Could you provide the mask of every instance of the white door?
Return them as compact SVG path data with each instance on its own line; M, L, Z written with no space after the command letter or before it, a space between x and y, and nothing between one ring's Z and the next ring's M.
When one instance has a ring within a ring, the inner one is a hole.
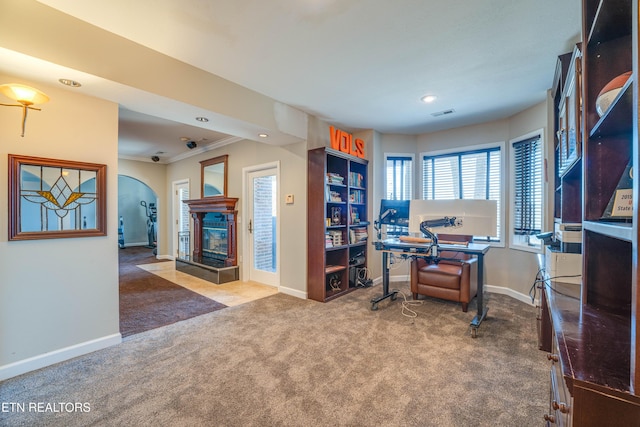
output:
M190 230L189 211L189 207L181 201L189 199L189 180L184 181L178 181L173 183L173 234L173 256L179 258L184 259L190 257L189 240Z
M245 169L245 177L247 200L247 211L244 223L244 234L246 238L247 259L244 261L248 263L248 279L273 286L279 286L279 227L278 196L279 192L278 177L278 164Z

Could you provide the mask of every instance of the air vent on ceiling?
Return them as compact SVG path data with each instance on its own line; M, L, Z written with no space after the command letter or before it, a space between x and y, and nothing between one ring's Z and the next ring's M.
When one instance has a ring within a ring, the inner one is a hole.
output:
M436 112L431 114L432 116L437 117L454 113L456 111L453 109L443 110L445 111Z

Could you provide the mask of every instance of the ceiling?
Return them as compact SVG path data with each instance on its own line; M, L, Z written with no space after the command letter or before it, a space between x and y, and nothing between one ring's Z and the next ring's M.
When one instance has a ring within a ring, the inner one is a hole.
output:
M257 92L347 130L374 129L383 133L419 134L505 118L543 101L551 85L557 56L570 51L580 38L580 0L492 0L476 1L454 0L232 0L96 0L81 2L74 0L38 0L43 3L91 24ZM178 118L154 116L151 99L147 106L139 102L134 109L121 109L119 150L122 157L149 159L149 153L162 152L163 163L192 153L179 138L184 137L198 141L198 150L235 141L232 135L185 124ZM419 100L425 94L437 95L437 99L428 105ZM451 114L433 116L445 110L454 110Z

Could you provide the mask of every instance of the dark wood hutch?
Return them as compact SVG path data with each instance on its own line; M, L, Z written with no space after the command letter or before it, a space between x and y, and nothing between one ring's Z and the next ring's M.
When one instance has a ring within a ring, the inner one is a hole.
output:
M628 216L616 218L607 213L609 204L617 199L618 188L628 164L637 170L640 157L638 142L638 70L638 2L629 0L582 0L582 42L573 53L560 57L560 86L563 82L580 81L575 92L556 90L556 185L555 212L557 221L582 223L582 284L563 283L561 277L544 281L540 317L540 348L548 352L550 364L550 391L549 412L543 416L548 426L640 426L640 280L638 265L640 238L638 224L638 177L632 176L633 209ZM597 110L598 97L609 82L630 70L632 74L603 113ZM570 100L577 97L567 105L575 109L573 117L559 106L558 100ZM572 123L576 133L576 145L566 138L563 129L571 129ZM569 71L574 64L575 73Z

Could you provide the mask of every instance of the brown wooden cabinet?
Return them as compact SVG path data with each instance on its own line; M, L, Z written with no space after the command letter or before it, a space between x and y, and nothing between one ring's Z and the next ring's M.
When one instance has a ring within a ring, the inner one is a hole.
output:
M583 273L581 286L552 282L546 285L542 305L546 308L552 335L550 408L545 417L548 425L600 426L607 425L640 426L640 299L638 269L638 206L635 200L633 212L629 216L613 217L605 214L628 164L637 169L639 157L638 142L638 2L629 0L583 0L582 89L583 148L580 175L575 177L582 180ZM611 105L599 113L596 108L597 99L604 87L616 77L633 70L631 77L612 100ZM635 176L632 181L634 198L638 197L638 180Z
M367 169L368 161L326 148L319 148L308 151L308 266L307 275L308 297L313 300L325 302L356 289L358 285L358 278L366 274L368 233L370 223L368 219Z

